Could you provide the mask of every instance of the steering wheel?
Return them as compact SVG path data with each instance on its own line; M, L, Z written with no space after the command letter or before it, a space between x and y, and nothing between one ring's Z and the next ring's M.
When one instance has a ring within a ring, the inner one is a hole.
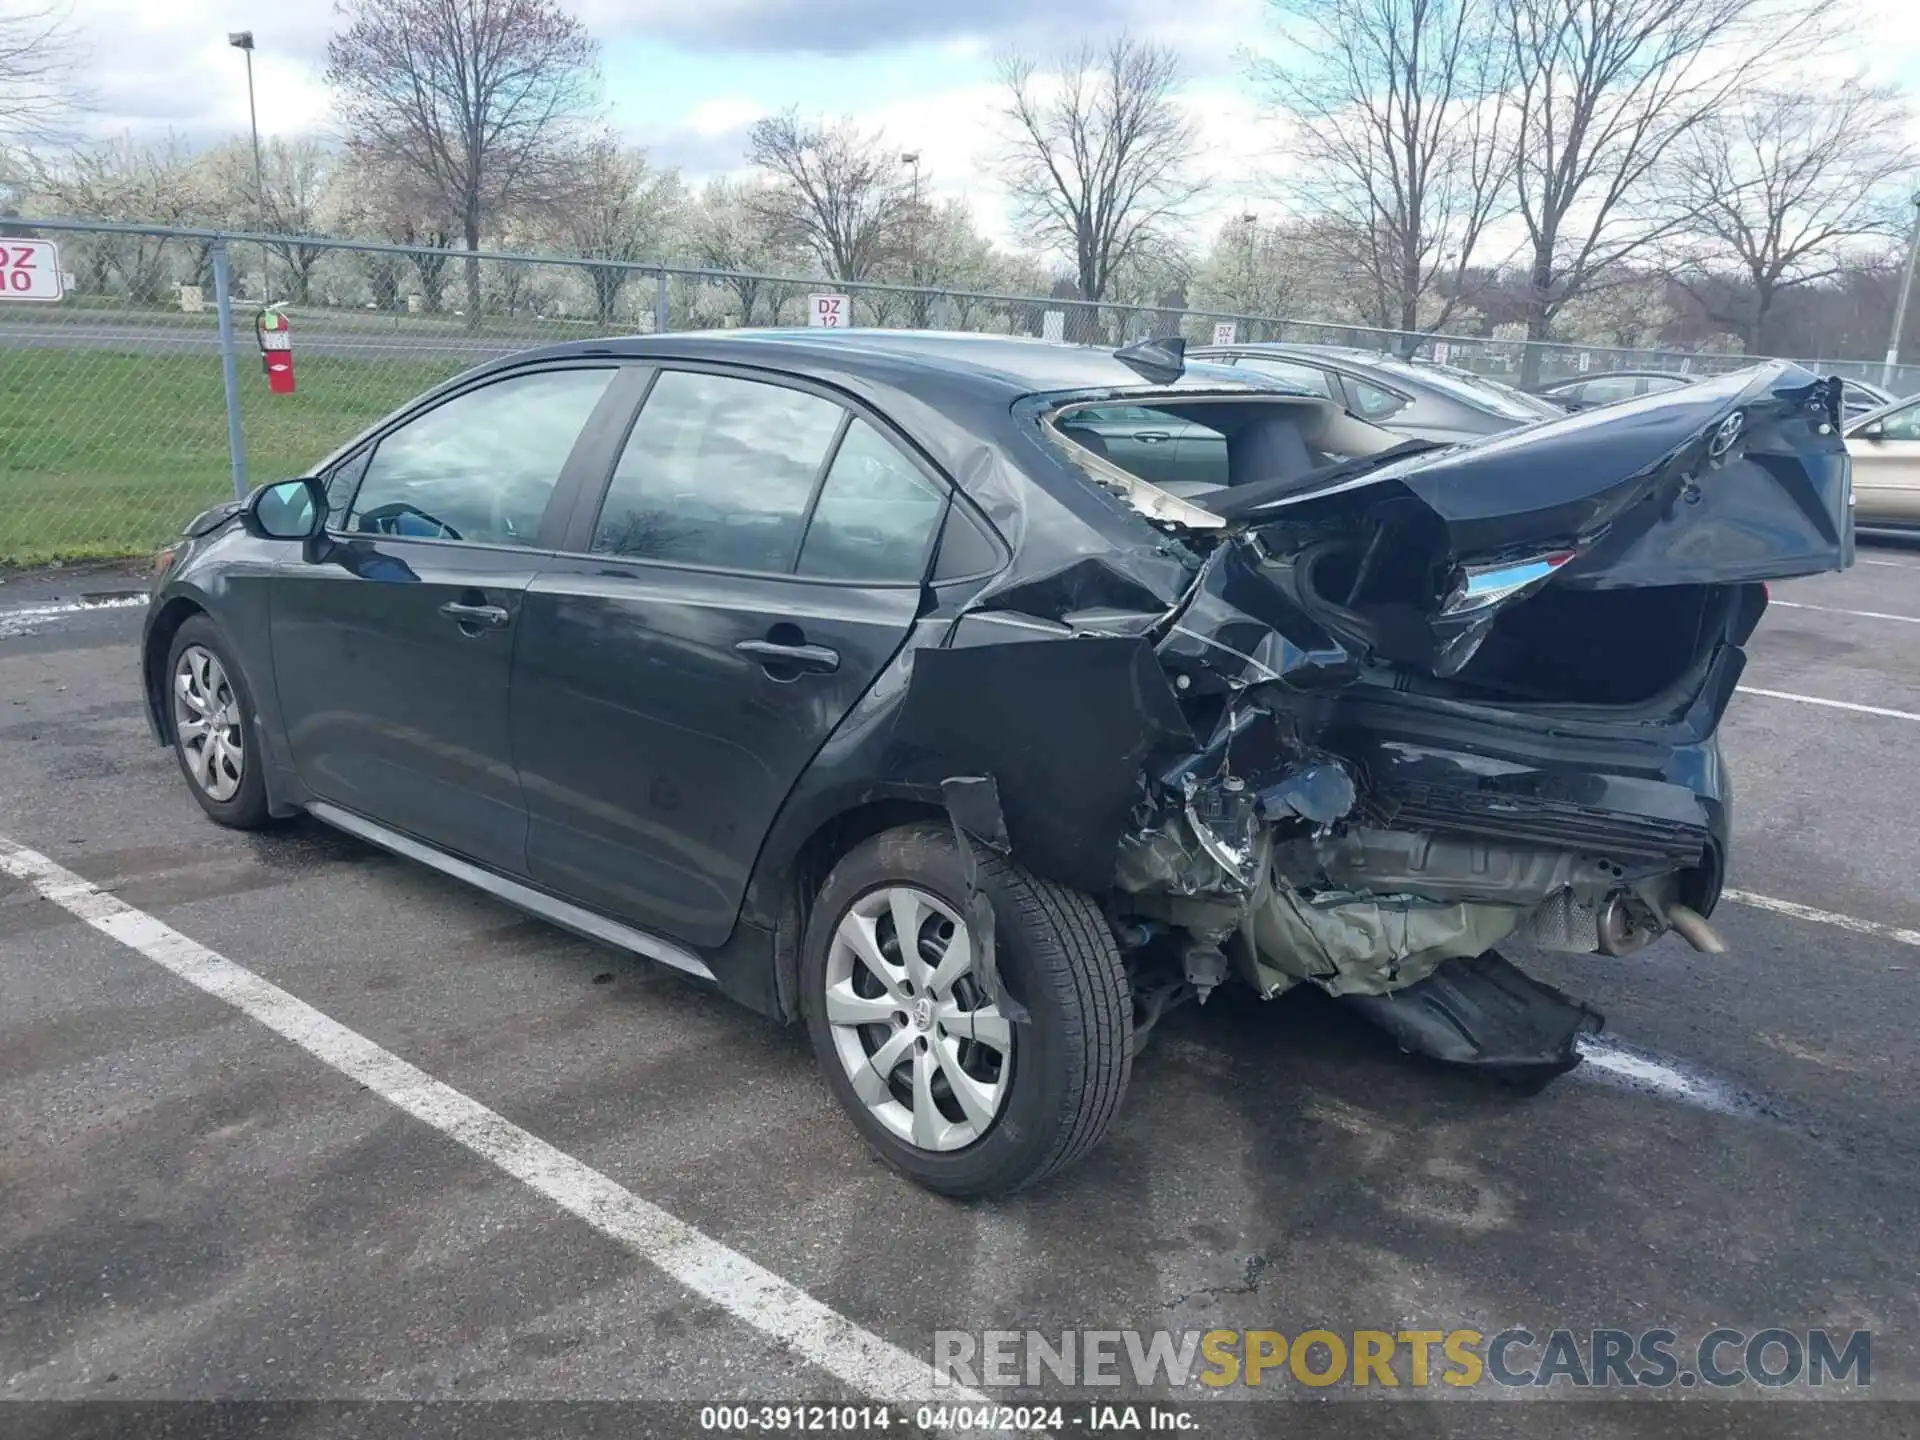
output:
M403 501L390 503L365 512L358 516L358 530L408 539L409 532L400 528L401 522L410 518L422 521L438 534L424 538L464 539L462 535L447 523L409 503Z

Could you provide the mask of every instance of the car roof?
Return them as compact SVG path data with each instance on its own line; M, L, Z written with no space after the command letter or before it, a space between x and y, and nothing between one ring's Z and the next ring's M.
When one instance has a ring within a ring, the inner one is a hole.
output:
M1611 378L1660 378L1692 383L1704 377L1696 374L1650 369L1618 369L1595 371L1561 378L1546 383L1540 388L1547 389L1560 388L1595 380Z
M1162 390L1196 388L1300 393L1275 379L1202 364L1173 382L1155 382L1118 358L1111 347L1054 342L1030 337L911 330L796 328L698 331L582 340L510 356L501 365L573 356L613 354L621 357L700 359L762 365L820 375L842 374L899 386L915 377L944 384L960 383L1017 395L1116 389Z

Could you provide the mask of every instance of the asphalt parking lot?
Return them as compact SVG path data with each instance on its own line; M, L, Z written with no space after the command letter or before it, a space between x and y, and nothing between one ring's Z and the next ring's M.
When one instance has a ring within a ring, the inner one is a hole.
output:
M1171 1017L1137 1065L1122 1122L1088 1162L1011 1203L960 1205L917 1191L871 1160L817 1079L806 1043L657 966L596 947L315 824L240 836L207 823L143 723L134 674L138 605L71 606L139 582L107 570L13 577L0 587L0 834L156 922L143 930L72 884L0 876L0 1395L9 1400L848 1400L870 1397L944 1330L1552 1328L1871 1330L1871 1385L1677 1402L1724 1434L1912 1434L1920 1424L1920 1054L1914 1021L1920 945L1920 551L1868 547L1851 572L1778 586L1724 739L1738 784L1731 900L1715 916L1730 953L1704 956L1669 938L1631 960L1515 954L1527 968L1605 1011L1608 1036L1584 1067L1531 1098L1417 1063L1316 995L1227 999ZM334 1021L309 1048L223 999L157 961L167 934L182 936ZM1358 1396L1287 1386L1160 1394L1197 1406L1205 1433L1260 1433ZM1530 1434L1671 1434L1674 1404L1569 1404L1562 1389L1523 1406ZM1517 1407L1451 1398L1430 1407L1368 1405L1367 1434L1503 1434ZM343 1035L380 1048L451 1090L398 1080L342 1069Z

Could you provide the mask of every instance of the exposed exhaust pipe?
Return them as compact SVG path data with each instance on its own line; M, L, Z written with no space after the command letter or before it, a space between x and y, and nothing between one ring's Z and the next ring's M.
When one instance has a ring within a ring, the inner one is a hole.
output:
M1709 954L1725 953L1727 946L1703 916L1687 905L1676 903L1667 907L1666 918L1672 930L1688 942L1696 951Z

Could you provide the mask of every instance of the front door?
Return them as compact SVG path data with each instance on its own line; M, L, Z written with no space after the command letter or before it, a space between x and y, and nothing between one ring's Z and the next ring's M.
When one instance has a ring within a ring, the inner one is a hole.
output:
M275 680L293 757L302 782L313 794L444 849L509 873L524 873L526 820L508 729L508 681L526 590L539 565L550 505L577 439L616 372L606 367L529 371L462 392L384 433L359 468L359 485L313 560L292 561L271 589L270 614Z
M1851 460L1856 522L1865 525L1883 524L1902 526L1920 526L1920 401L1914 401L1855 428L1847 435L1846 446Z
M587 554L557 557L533 580L524 600L511 703L513 740L529 814L529 872L534 880L591 907L695 946L720 944L730 933L763 838L796 780L903 642L920 608L926 564L947 503L946 489L875 425L820 394L716 372L664 370L645 401L596 518L584 516L575 542Z

